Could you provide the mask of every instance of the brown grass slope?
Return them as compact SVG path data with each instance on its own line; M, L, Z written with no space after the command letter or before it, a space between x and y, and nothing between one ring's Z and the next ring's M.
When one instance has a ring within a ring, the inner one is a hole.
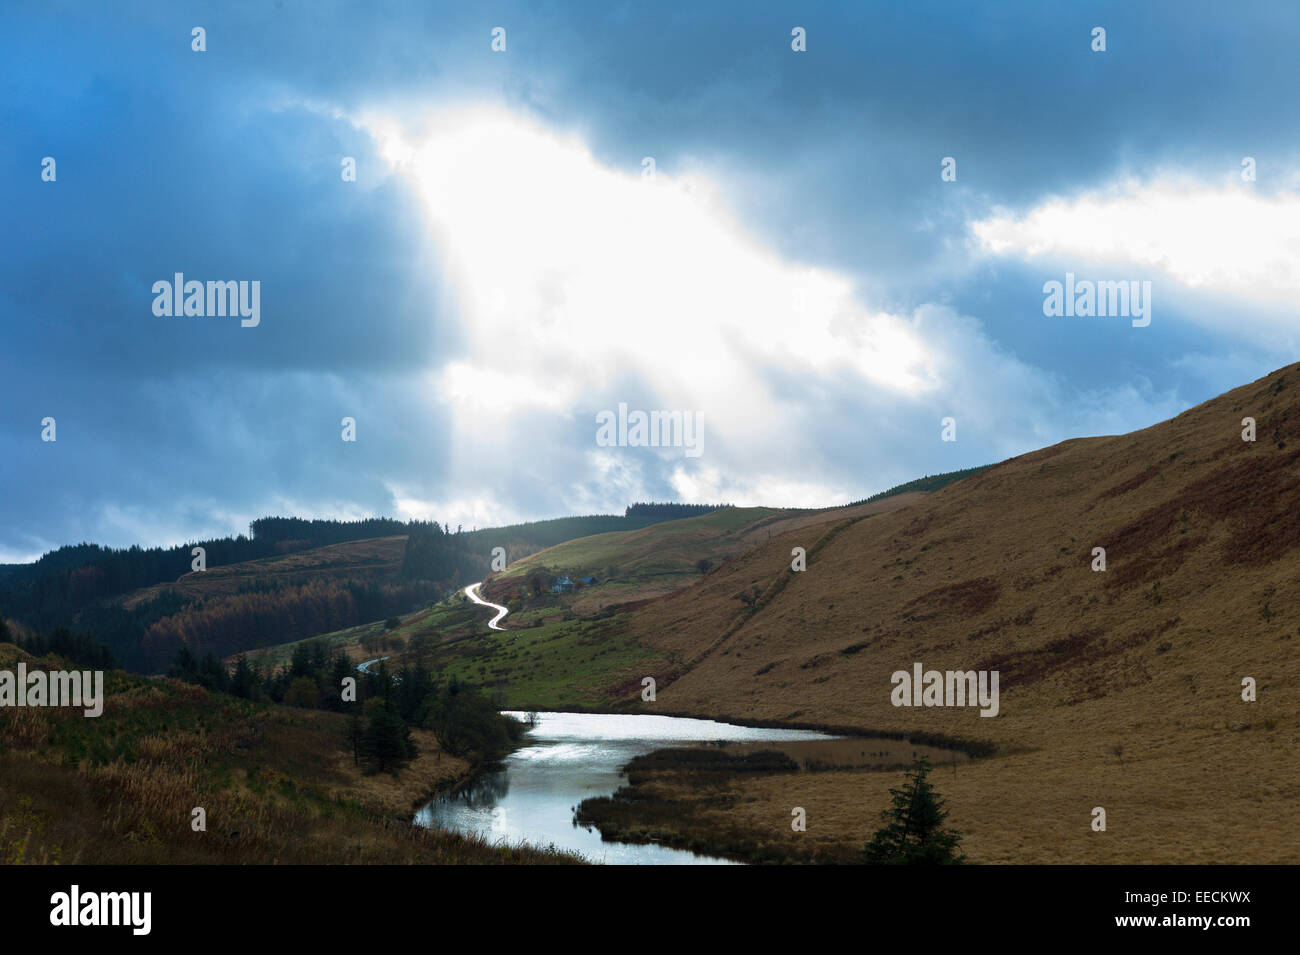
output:
M1300 762L1297 758L1300 659L1300 366L1292 365L1150 428L1127 435L1074 440L1014 458L891 513L848 519L813 553L825 526L791 531L716 569L697 584L631 615L637 637L693 663L645 706L711 716L855 726L875 730L934 733L996 743L1001 753L940 780L972 862L1300 862ZM892 775L845 772L748 780L737 810L775 839L863 840L876 826ZM975 708L894 708L890 675L918 661L928 669L1001 671L1001 715L982 719ZM788 813L795 804L808 808L809 833L791 833ZM810 549L807 572L790 572L790 550L797 545ZM750 616L738 596L755 587L764 595ZM1091 810L1106 808L1108 831L1090 831ZM1258 702L1242 701L1243 677L1258 681ZM1257 419L1258 441L1241 440L1244 416ZM1107 571L1093 572L1091 550L1106 548Z
M365 775L356 767L345 736L345 715L242 701L169 679L147 679L116 671L106 674L103 715L87 719L79 708L0 707L0 864L353 864L570 863L571 856L412 826L412 813L432 792L467 776L469 763L440 751L433 733L413 730L421 754L399 773ZM57 656L37 660L12 645L0 643L0 669L13 669L19 661L44 669L67 668ZM198 806L206 811L207 831L194 832L191 811Z

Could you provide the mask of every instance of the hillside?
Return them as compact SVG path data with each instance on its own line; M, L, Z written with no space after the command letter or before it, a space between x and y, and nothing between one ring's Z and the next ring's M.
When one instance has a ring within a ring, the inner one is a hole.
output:
M677 662L659 672L659 711L933 734L995 743L1001 755L972 764L942 784L973 862L1300 862L1300 761L1296 760L1300 627L1300 366L1293 365L1147 429L1127 435L1070 441L1006 461L892 512L784 533L723 564L694 585L628 614L629 635ZM846 772L747 780L733 805L775 840L790 839L789 806L806 806L811 840L867 831L874 823L893 775ZM975 708L894 707L890 676L920 661L927 669L1000 671L1001 712L983 719ZM810 548L807 572L790 572L791 547ZM1091 832L1089 813L1103 805L1110 819L1107 833ZM1242 442L1242 417L1257 419L1258 441ZM1258 702L1242 702L1242 678L1257 680ZM1090 569L1097 546L1106 549L1106 571ZM756 590L763 595L750 615L740 597ZM628 707L648 706L629 693Z
M559 545L515 563L483 586L487 596L510 607L505 633L487 631L485 613L471 609L470 626L465 628L465 608L454 601L404 619L392 633L396 640L428 634L422 648L410 654L446 676L492 688L514 709L608 709L618 705L644 674L672 672L680 656L650 643L631 630L629 613L646 602L688 586L701 578L700 561L713 566L749 551L756 544L802 528L816 535L847 516L856 520L905 506L924 495L906 494L869 504L816 511L761 508L728 508L635 531L595 535ZM595 576L596 582L559 595L549 592L549 582L560 576ZM338 634L351 653L364 655L354 641L378 636L363 629ZM535 593L531 582L537 577L542 593Z
M92 720L68 708L0 707L0 861L6 864L440 864L571 863L572 857L524 846L509 846L410 825L411 810L435 792L466 776L470 763L441 751L435 733L413 729L421 755L399 772L365 775L355 764L345 733L345 714L246 701L170 680L141 678L118 671L106 674L103 715ZM0 668L12 668L20 661L59 669L64 663L54 658L36 660L9 644L0 643ZM191 825L194 807L206 810L207 831L196 832Z
M212 567L202 572L188 572L174 582L155 585L128 593L121 598L122 606L130 609L157 598L163 591L172 591L186 598L194 599L234 595L252 586L273 586L278 583L293 583L311 580L394 579L400 571L406 537L397 536L338 543L289 554Z
M379 518L340 520L264 517L250 523L248 536L217 538L172 546L115 548L86 543L63 546L26 565L0 565L0 613L45 635L67 628L97 640L111 651L117 663L137 673L165 669L182 641L201 652L227 653L275 645L412 611L487 574L496 547L514 561L564 541L593 534L636 529L716 509L716 505L640 502L628 506L624 514L575 516L469 531L432 521ZM193 546L205 550L207 570L193 571Z
M497 599L528 590L528 580L537 572L548 578L563 575L596 577L596 585L579 589L565 604L580 616L588 616L604 608L662 596L699 579L702 566L713 567L783 533L799 528L894 510L906 506L923 495L915 492L841 508L816 509L728 508L700 516L659 523L643 529L594 535L560 544L510 564L504 572L488 577L483 592Z
M848 506L873 502L892 496L919 491L927 492L939 490L947 485L987 470L992 465L985 465L949 472L924 476L884 490Z

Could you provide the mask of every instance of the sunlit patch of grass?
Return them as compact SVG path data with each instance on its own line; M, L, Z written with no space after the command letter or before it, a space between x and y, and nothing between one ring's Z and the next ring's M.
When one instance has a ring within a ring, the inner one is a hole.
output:
M609 705L615 700L609 689L632 672L640 673L663 662L664 656L643 646L626 632L619 617L600 621L560 620L539 626L492 633L453 644L432 657L433 665L447 678L452 677L503 692L506 705L512 708L561 709L567 706L590 707Z

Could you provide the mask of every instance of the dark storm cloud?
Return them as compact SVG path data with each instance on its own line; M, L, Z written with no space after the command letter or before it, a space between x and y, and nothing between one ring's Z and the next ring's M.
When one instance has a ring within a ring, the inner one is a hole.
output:
M391 484L431 487L450 499L445 414L429 404L421 373L458 354L462 334L422 212L361 131L333 113L382 106L412 116L428 103L497 102L584 137L603 164L634 171L648 154L666 171L701 169L717 181L744 225L785 257L854 275L874 306L905 311L935 301L977 317L1000 348L1082 391L1125 386L1139 375L1146 394L1200 401L1261 360L1248 349L1226 366L1186 357L1216 353L1215 336L1196 329L1137 338L1064 332L1035 321L1041 269L970 261L966 221L996 204L1022 209L1050 194L1078 192L1124 172L1173 165L1215 176L1248 153L1275 167L1295 158L1300 116L1293 65L1298 13L1294 5L999 3L688 4L580 3L251 4L17 4L0 12L0 188L6 213L0 269L4 413L0 420L0 560L87 536L117 544L239 529L238 520L278 507L388 512ZM154 317L152 283L181 271L191 280L260 280L262 323L254 330L227 319ZM827 447L853 418L898 421L844 381L819 384L831 413L808 431ZM580 491L549 485L559 472L529 467L510 492L516 513L553 514L587 502ZM337 421L364 409L365 455L342 459ZM586 431L576 427L556 467L579 468ZM898 469L937 470L921 448L900 451ZM960 179L946 192L937 174L942 156L957 157ZM59 418L57 448L38 441L44 415ZM490 54L489 29L507 27L509 55ZM836 473L847 483L868 464L840 456ZM790 27L808 30L808 53L791 55ZM1090 28L1107 27L1108 53L1089 51ZM40 181L41 157L57 158L58 183ZM343 156L357 158L358 182L340 181ZM190 29L206 29L207 52L190 51ZM962 451L975 457L997 453L993 440ZM934 408L909 411L931 431Z

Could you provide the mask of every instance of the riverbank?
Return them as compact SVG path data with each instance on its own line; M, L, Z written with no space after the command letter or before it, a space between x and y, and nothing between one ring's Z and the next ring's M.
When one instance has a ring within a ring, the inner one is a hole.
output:
M713 752L716 741L727 741L729 753L741 754L748 765L764 762L763 747L785 744L795 748L834 746L846 742L805 730L738 727L714 721L646 714L565 712L539 714L531 751L510 755L498 770L484 774L462 797L434 801L421 812L421 822L457 831L486 833L489 838L523 839L534 845L559 846L594 861L621 864L697 864L727 861L714 852L693 853L650 837L614 841L587 824L574 825L574 809L587 796L611 797L625 781L624 766L667 748L689 748L691 752ZM809 750L804 756L823 759Z
M596 827L605 838L634 843L652 843L752 864L853 864L870 831L830 825L825 813L811 814L801 793L817 788L833 776L857 776L896 781L918 756L929 759L934 766L957 771L971 761L966 753L899 740L853 737L825 741L769 742L661 749L633 759L626 766L627 782L612 795L585 799L577 808L577 823ZM791 826L799 809L808 824L802 831ZM767 798L759 798L755 791L766 791Z
M336 761L340 772L348 781L341 789L348 797L361 800L394 818L410 820L411 811L439 794L455 788L470 780L477 771L477 764L442 752L433 732L411 727L410 731L420 754L396 772L366 774L354 765L351 752L340 753Z
M874 830L871 819L849 823L821 809L815 831L796 833L789 826L797 802L772 805L780 792L862 775L866 786L897 785L905 768L922 755L936 767L955 772L993 750L986 744L918 734L862 732L839 726L795 726L770 720L717 721L691 714L566 711L538 713L544 725L540 737L524 737L525 742L591 746L611 750L593 758L601 774L597 780L581 775L563 807L563 828L571 830L573 821L601 837L600 850L617 858L628 855L624 846L654 846L743 863L855 863L862 844ZM516 766L514 776L503 763L465 769L459 777L438 780L422 803L467 790L464 800L421 810L425 823L462 831L502 832L494 813L499 804L520 827L509 834L541 846L558 840L553 818L531 833L523 821L534 808L507 795L513 785L538 785L535 774L546 756ZM568 785L561 769L559 779L545 778L543 786ZM592 736L583 736L583 723L592 725ZM590 845L579 850L600 859ZM886 794L873 814L887 804Z
M687 710L654 709L652 714L647 713L649 707L645 704L630 701L611 709L565 707L565 711L598 713L605 712L653 715L687 719L709 720L747 728L810 731L834 736L909 743L936 749L956 751L972 759L991 756L1001 751L997 744L987 740L971 739L921 731L881 731L853 725L802 720L800 712L787 719L778 720Z

